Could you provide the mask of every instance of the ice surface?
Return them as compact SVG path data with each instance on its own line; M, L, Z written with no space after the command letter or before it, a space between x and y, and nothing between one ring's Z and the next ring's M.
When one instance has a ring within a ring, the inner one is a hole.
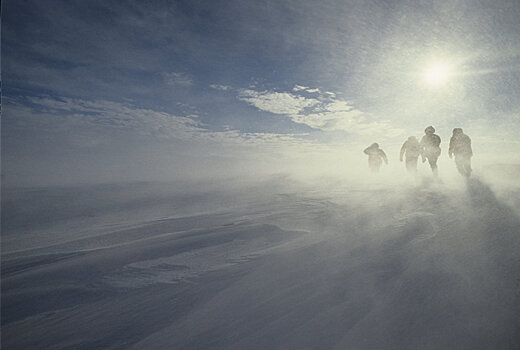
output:
M2 196L2 345L7 349L97 349L516 349L520 347L520 255L518 190L505 191L478 179L450 184L424 182L399 186L331 183L326 185L298 184L282 176L262 182L188 186L164 183L36 189L7 189Z

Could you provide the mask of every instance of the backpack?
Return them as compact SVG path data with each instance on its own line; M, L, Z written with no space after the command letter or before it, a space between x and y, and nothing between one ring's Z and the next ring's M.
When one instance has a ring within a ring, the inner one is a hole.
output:
M435 134L431 134L430 138L429 136L428 138L428 142L429 146L434 147L439 147L441 140L439 136Z
M441 143L441 138L437 135L433 134L432 137L432 145L436 146L434 147L439 147L439 146Z

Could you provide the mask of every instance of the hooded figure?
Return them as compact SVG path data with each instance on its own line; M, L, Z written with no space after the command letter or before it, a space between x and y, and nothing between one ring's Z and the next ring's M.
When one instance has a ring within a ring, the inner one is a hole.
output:
M387 156L383 150L378 147L380 146L376 143L374 143L363 151L363 152L369 156L368 161L368 163L369 167L372 172L379 172L379 170L384 160L385 164L388 164Z
M453 135L450 140L449 149L449 157L452 158L455 154L455 161L457 169L461 175L468 177L470 176L472 171L471 166L471 158L473 154L471 146L471 140L469 136L463 133L463 130L460 128L454 128L453 131Z
M431 168L434 175L436 177L438 172L437 167L437 160L441 153L441 149L440 146L441 140L439 136L435 134L435 130L433 126L430 126L425 129L425 134L422 138L420 143L421 147L421 152L423 164L427 158Z
M406 167L408 171L413 173L417 172L417 164L418 158L421 153L421 146L418 141L416 137L410 136L404 143L401 148L400 153L400 161L403 162L403 154L406 159Z

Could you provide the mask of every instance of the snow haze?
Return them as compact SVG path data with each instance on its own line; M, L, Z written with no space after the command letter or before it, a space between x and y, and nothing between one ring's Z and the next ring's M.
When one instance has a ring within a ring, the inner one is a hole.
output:
M520 185L519 121L520 105L520 3L513 1L326 1L258 0L126 1L4 0L2 6L1 236L1 346L9 349L520 349ZM417 173L409 173L399 158L401 146L411 135L420 140L431 124L441 138L438 176L419 158ZM448 153L453 128L462 128L472 139L471 177L461 177ZM389 159L378 172L371 172L364 149L377 142Z
M398 181L382 184L377 181L345 185L337 181L303 182L279 175L256 182L240 181L220 182L218 186L210 183L146 183L15 189L3 191L2 240L2 341L5 347L149 349L180 348L184 349L223 348L229 349L306 348L416 349L426 344L432 348L515 349L518 344L518 270L520 189L513 187L492 189L485 181L474 179L446 184Z
M396 150L410 136L421 136L426 126L433 125L446 144L453 128L460 127L473 138L478 162L519 163L517 145L520 82L518 4L506 0L475 3L444 1L421 5L414 1L376 1L358 2L332 0L318 3L310 1L215 1L164 2L114 1L75 2L5 1L3 5L3 98L2 141L3 180L6 185L93 183L150 180L173 180L216 175L240 175L245 171L265 174L299 170L300 163L323 172L333 171L344 158L357 164L364 148L376 141L386 150L394 149L389 155L392 163L396 163Z

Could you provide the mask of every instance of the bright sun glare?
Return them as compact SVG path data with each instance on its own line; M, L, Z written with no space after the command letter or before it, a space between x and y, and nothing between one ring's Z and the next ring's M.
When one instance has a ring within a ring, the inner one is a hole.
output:
M437 87L442 85L447 82L451 75L452 70L449 64L443 63L434 63L429 65L427 69L424 72L424 80L428 85Z

